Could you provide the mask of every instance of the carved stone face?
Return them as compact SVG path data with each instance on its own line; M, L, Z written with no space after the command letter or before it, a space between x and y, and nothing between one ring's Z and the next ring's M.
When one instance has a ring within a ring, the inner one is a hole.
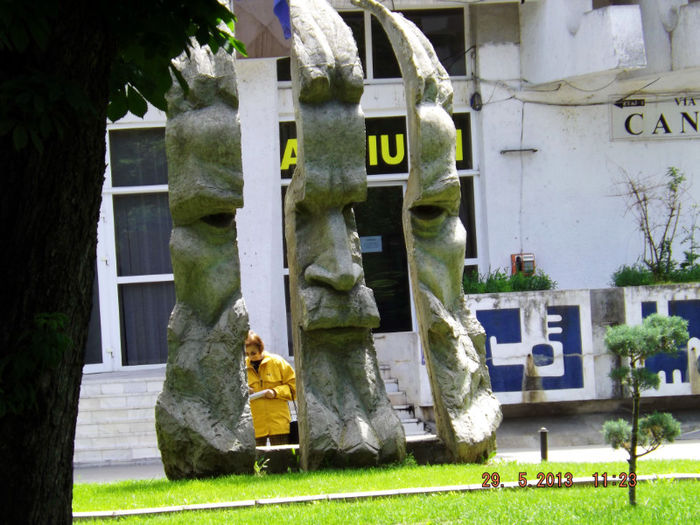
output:
M298 173L290 186L287 198L287 221L293 221L297 267L299 272L298 287L301 306L301 327L305 330L336 328L371 328L379 325L379 317L372 291L365 286L360 247L352 206L356 202L364 201L366 197L366 179L364 171L364 120L357 108L337 104L332 110L340 113L337 120L321 119L324 109L304 108L306 132L303 152L310 161L299 162L299 169L305 169L304 173ZM332 154L328 154L329 142L334 145ZM314 128L316 139L308 132Z
M297 232L297 258L302 271L299 277L299 291L302 310L302 329L309 330L336 328L372 328L379 325L379 317L372 291L364 285L364 276L362 266L359 237L356 228L352 204L364 199L365 187L359 187L340 174L337 191L329 194L316 188L308 188L304 197L295 203L294 219Z
M175 225L170 243L174 273L181 277L175 281L177 300L188 305L208 324L219 318L227 300L240 291L240 272L236 240L235 213L243 204L243 178L240 160L240 131L235 111L227 106L217 104L200 110L182 113L168 121L167 134L171 211Z
M453 143L455 139L454 126L448 114L436 106L421 108L421 172L420 187L410 185L407 191L411 228L415 243L418 274L418 281L440 300L449 310L462 295L461 279L466 239L466 232L458 215L460 200L459 180L455 168Z
M174 223L181 225L191 223L205 216L231 212L243 206L243 177L240 150L241 139L237 113L230 107L223 104L216 104L196 111L188 111L169 119L166 131L166 141L169 164L170 205Z

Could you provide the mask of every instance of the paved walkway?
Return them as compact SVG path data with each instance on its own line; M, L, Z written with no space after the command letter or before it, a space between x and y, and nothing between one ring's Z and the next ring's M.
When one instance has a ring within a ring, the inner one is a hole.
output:
M161 462L144 464L117 465L94 467L79 467L74 470L74 483L80 483L111 482L115 481L130 480L160 479L165 477ZM548 452L548 460L555 462L595 462L624 461L628 458L624 450L614 450L608 446L571 446L550 448ZM680 440L672 444L666 444L650 454L641 458L641 462L647 459L689 459L700 460L700 438L690 440ZM541 459L540 453L539 449L502 449L498 451L494 461L518 461L522 463L540 463Z

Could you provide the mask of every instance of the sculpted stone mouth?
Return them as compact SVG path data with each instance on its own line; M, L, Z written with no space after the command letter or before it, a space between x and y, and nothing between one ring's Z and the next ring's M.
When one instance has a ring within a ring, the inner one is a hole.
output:
M300 289L299 296L302 313L301 326L305 331L337 328L358 328L369 329L378 327L380 318L372 290L366 286L357 284L350 292L338 292L324 287L308 286Z

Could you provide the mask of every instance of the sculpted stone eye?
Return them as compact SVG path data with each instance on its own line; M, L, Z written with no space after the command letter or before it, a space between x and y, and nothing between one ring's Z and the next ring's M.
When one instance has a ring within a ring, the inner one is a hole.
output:
M444 209L438 206L426 205L419 205L411 208L411 212L417 219L428 221L436 219L440 217L444 213Z
M231 213L220 213L204 216L201 220L207 224L214 227L223 229L228 228L232 225L235 218L235 214Z

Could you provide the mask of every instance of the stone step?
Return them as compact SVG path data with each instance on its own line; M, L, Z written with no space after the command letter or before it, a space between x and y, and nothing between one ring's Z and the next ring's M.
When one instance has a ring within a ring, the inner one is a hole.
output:
M103 374L85 375L81 384L80 398L89 398L94 396L107 395L133 394L154 392L159 393L163 387L164 375L159 374L147 376L137 375L134 377L120 377L115 374L109 374L117 377L105 379Z
M386 380L384 381L387 393L398 392L399 388L398 379L392 378L388 379L384 379Z
M117 422L105 422L76 425L76 440L81 439L85 439L120 436L128 436L137 433L151 433L155 435L155 420L153 417L149 419L130 419Z
M387 364L384 364L380 363L379 366L380 374L383 380L385 380L392 379L391 374L391 366Z
M82 466L101 465L116 463L133 463L150 461L160 459L160 452L157 446L136 446L118 447L106 449L76 449L74 453L74 464Z
M406 435L419 435L427 433L424 426L423 422L415 418L408 419L402 420L402 424Z
M414 412L413 406L408 404L404 405L393 405L393 409L398 415L400 420L405 420L410 419L415 417Z
M157 439L155 431L151 432L132 432L128 434L116 436L88 437L76 437L75 444L76 449L85 450L97 450L116 449L140 447L157 447Z
M405 391L397 391L393 392L387 392L387 394L392 405L392 406L399 405L403 405L407 404L407 397Z
M155 407L156 401L160 392L143 392L141 393L126 393L104 394L85 396L81 396L79 403L79 411L126 409L137 408L151 408Z
M78 426L94 424L98 424L119 423L131 421L154 420L155 416L155 405L147 408L114 409L92 410L79 410L77 421Z

